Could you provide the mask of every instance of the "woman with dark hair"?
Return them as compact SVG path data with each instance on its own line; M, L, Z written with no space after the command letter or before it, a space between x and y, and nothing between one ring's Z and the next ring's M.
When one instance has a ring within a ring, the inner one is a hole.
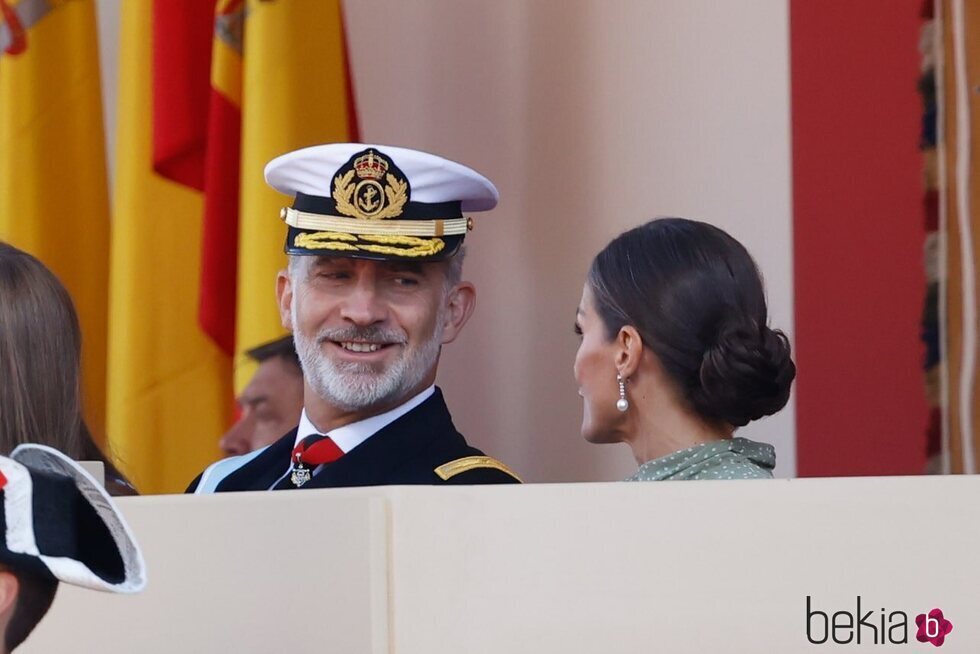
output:
M56 277L36 258L8 244L0 242L0 455L8 455L20 443L37 443L54 447L73 459L102 461L105 467L106 490L113 495L136 494L135 489L98 447L82 417L80 368L81 336L78 318L69 294Z
M592 443L628 442L640 467L631 480L769 478L776 462L772 446L733 436L734 430L756 419L776 413L786 405L796 370L786 335L769 327L763 282L752 258L739 242L713 225L679 218L653 220L617 237L593 259L576 318L576 331L582 338L573 369L584 401L583 436Z

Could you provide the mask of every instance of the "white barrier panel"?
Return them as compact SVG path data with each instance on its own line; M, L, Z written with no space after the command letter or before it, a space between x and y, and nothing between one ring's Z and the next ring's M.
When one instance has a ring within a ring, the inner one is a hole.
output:
M393 634L398 653L447 652L489 653L512 652L790 652L840 648L830 633L824 645L812 645L806 637L806 597L811 596L811 609L831 616L847 610L853 617L860 595L862 618L870 609L882 644L881 615L901 611L908 615L907 647L933 649L916 641L915 616L939 607L954 626L941 652L976 651L980 643L980 591L975 562L980 541L980 478L878 478L672 483L551 485L434 493L420 489L401 489L392 495L393 536ZM825 637L821 615L812 615L810 636L818 641ZM837 637L855 647L857 631L840 627ZM862 646L872 644L872 630L861 628Z
M898 651L933 651L932 645L917 642L916 616L938 608L953 625L941 652L974 652L980 644L980 603L975 563L980 534L980 477L929 477L665 483L540 485L454 488L397 487L232 495L212 498L134 498L121 503L146 551L150 583L145 597L117 597L64 589L24 651L163 652L387 652L397 654L535 652L785 652L830 650L898 643Z
M148 588L141 595L123 596L85 590L61 584L51 611L17 654L63 652L147 654L197 652L213 654L300 652L387 653L386 519L383 499L363 494L353 498L341 491L333 493L249 493L208 496L152 496L120 499L119 503L143 549L148 571Z

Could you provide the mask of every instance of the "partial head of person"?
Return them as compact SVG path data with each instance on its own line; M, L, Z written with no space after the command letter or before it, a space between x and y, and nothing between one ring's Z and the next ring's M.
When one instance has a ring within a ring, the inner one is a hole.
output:
M796 373L787 336L769 327L765 293L758 268L744 246L722 230L706 223L678 218L659 218L624 233L607 245L592 261L576 316L576 329L582 338L573 369L584 404L582 435L593 443L630 442L639 463L686 446L731 436L735 429L784 408Z
M143 556L126 522L104 489L77 464L65 455L47 446L27 444L18 446L9 457L0 456L0 574L0 631L3 635L1 652L11 652L28 637L50 608L60 582L102 591L133 594L144 589L146 576Z
M305 405L323 429L385 412L407 401L434 383L441 347L455 339L475 308L475 287L461 279L464 240L473 220L463 214L494 208L499 195L491 182L471 169L431 154L396 147L355 144L332 144L303 149L274 159L266 168L266 181L278 191L294 197L293 204L281 214L288 227L285 250L289 256L288 268L278 275L277 290L282 324L293 333L305 380Z
M35 257L9 244L0 242L0 384L0 454L8 454L20 443L40 443L51 446L77 460L100 460L106 465L106 484L114 494L132 494L136 491L99 448L84 421L82 410L81 357L82 337L78 317L69 293L53 273Z
M266 446L274 442L298 424L303 406L303 374L292 336L287 336L246 351L246 355L258 364L256 371L237 399L240 409L239 420L220 438L219 445L227 455L241 455Z
M76 458L80 458L78 438L82 416L80 378L81 335L78 318L69 294L54 274L33 256L5 243L0 243L0 379L4 380L0 385L0 454L9 453L19 443L44 442Z

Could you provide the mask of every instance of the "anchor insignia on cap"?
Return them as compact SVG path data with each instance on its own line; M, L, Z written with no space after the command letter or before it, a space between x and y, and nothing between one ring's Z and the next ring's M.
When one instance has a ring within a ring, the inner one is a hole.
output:
M390 161L373 150L369 151L353 160L352 168L335 176L333 196L338 212L344 215L360 219L377 220L400 216L408 199L408 182L389 171L391 167ZM359 181L355 182L355 175Z

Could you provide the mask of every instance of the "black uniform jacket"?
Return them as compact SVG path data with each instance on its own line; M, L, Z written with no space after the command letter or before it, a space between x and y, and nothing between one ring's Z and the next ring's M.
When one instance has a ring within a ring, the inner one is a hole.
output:
M502 464L467 444L462 435L456 431L440 390L436 388L434 393L420 405L386 426L336 461L324 467L301 488L314 488L412 484L472 484L519 483L519 479ZM226 473L215 487L213 479L208 484L215 492L265 490L276 484L276 489L294 489L288 475L281 483L276 483L288 470L296 436L296 428L254 456L245 455L243 465ZM187 489L195 493L203 473Z

